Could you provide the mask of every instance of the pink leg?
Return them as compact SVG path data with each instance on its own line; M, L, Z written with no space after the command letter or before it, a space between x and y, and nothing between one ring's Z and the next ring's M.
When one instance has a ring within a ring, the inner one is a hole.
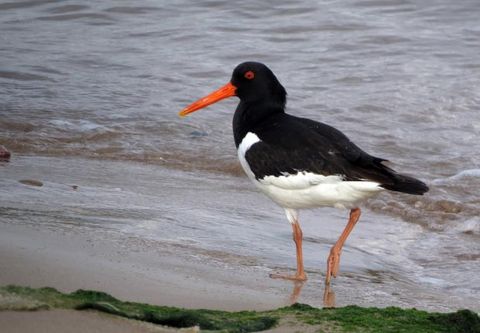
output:
M271 274L270 275L271 278L278 278L291 280L298 281L304 281L307 279L306 275L304 271L302 246L303 234L299 224L296 220L295 223L292 223L293 235L293 239L295 243L296 247L297 271L295 275Z
M360 217L361 211L358 207L350 210L350 217L347 225L343 231L340 237L335 244L331 249L327 262L326 285L329 285L332 276L336 278L339 269L340 257L343 245L356 224Z

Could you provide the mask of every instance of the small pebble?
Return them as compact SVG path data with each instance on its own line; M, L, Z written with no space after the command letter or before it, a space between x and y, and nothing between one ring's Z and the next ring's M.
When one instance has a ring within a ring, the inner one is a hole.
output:
M43 184L41 181L29 179L26 179L18 181L23 184L32 186L36 186L40 187L44 185Z
M208 133L207 132L195 130L195 131L190 132L190 137L194 138L199 137L204 137L208 136Z
M11 154L4 146L0 145L0 160L3 161L9 161L11 156Z

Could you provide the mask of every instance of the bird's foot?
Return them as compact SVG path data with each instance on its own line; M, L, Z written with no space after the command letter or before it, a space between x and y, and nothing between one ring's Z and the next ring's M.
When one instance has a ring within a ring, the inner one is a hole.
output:
M271 278L276 279L284 279L294 281L300 281L302 282L307 280L307 277L305 273L297 273L294 275L282 274L276 273L272 273L268 276Z
M341 253L341 249L337 249L334 245L330 251L329 258L328 256L327 262L327 266L326 279L325 284L329 286L331 278L332 277L336 278L339 270L340 258Z

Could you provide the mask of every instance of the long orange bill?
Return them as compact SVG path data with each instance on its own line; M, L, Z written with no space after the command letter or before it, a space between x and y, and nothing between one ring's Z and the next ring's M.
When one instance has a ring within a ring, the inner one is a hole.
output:
M183 117L191 113L214 103L226 98L237 95L235 94L237 88L229 82L225 85L219 89L204 97L191 104L180 112L179 116Z

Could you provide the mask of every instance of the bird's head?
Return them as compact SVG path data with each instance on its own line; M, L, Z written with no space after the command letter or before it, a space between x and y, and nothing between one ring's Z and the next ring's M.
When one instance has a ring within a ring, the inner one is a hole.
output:
M184 116L221 100L230 97L235 96L239 97L242 102L249 103L269 103L279 107L284 108L286 101L286 91L270 69L262 63L254 62L244 62L236 67L233 72L230 82L219 89L200 99L188 106L179 113L180 116Z

